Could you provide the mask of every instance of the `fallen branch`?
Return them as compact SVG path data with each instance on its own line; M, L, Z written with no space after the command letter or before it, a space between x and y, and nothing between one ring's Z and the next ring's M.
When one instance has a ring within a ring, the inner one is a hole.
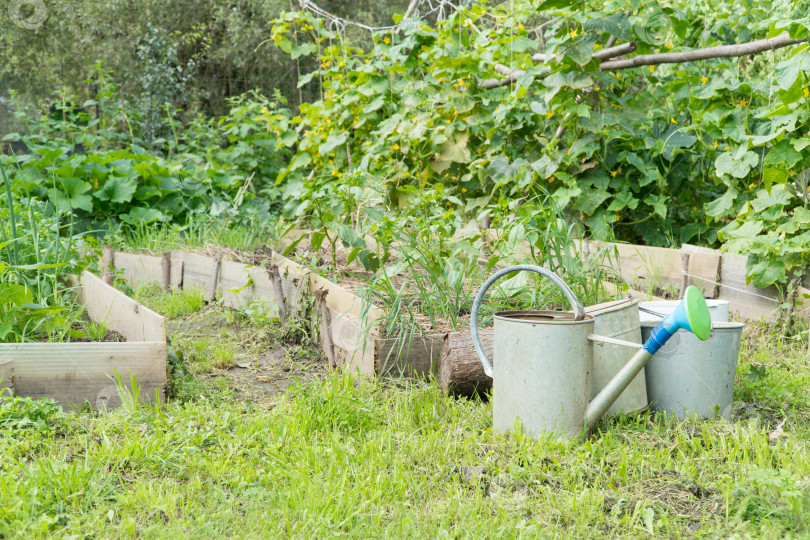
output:
M620 56L634 52L637 50L637 46L636 42L628 42L617 46L607 47L593 53L593 58L603 60ZM546 57L543 53L539 53L532 56L532 61L538 63L543 63L546 61Z
M600 66L601 71L624 69L642 66L670 63L684 63L714 58L731 57L736 57L755 54L796 44L807 41L807 38L796 39L790 38L789 34L785 33L773 38L754 41L741 44L719 46L674 53L664 53L644 55L640 55L633 58L604 62Z

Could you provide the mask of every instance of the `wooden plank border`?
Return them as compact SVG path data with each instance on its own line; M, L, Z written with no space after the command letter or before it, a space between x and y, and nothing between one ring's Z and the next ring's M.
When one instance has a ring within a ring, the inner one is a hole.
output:
M86 403L97 410L112 409L122 404L115 380L118 376L126 387L132 390L131 382L135 380L140 390L139 399L143 402L165 401L168 373L165 319L108 285L101 279L86 271L78 278L72 276L72 281L78 286L79 302L84 303L90 318L123 335L128 342L120 343L0 343L0 366L10 368L12 375L9 381L1 384L12 389L15 395L38 399L48 397L53 398L66 409L79 409ZM144 281L148 273L133 274L133 279Z

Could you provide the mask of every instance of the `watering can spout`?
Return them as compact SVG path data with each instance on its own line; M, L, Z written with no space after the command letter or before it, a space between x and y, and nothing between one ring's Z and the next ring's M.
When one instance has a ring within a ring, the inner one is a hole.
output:
M588 430L592 429L606 412L652 357L678 329L684 329L694 333L697 338L702 341L708 339L712 329L711 319L706 301L698 289L690 285L686 290L683 298L674 311L659 323L643 346L622 368L594 398L587 406L585 412L585 423Z

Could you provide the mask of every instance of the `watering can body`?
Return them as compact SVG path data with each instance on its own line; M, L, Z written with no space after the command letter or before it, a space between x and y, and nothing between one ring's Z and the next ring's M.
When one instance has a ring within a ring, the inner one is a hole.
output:
M571 313L551 312L510 311L497 313L494 317L494 348L497 352L497 361L493 367L493 425L496 430L506 432L515 428L515 419L520 418L521 428L535 437L550 432L574 438L583 431L583 413L589 401L590 387L590 372L593 361L593 346L587 339L594 329L594 317L588 316L577 322Z

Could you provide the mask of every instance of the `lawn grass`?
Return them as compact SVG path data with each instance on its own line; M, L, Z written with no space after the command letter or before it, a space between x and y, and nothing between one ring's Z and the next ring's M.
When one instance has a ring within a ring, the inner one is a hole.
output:
M0 537L40 537L54 534L103 537L325 537L388 538L664 536L803 537L810 532L809 370L805 343L779 338L763 325L747 333L738 370L734 421L670 420L650 414L603 421L599 433L584 441L536 440L492 432L491 403L444 398L435 384L394 379L358 384L352 376L338 372L321 381L293 387L274 407L233 399L227 383L205 384L190 377L176 383L189 389L164 407L120 409L100 417L50 412L47 423L4 431L0 437ZM8 414L24 418L30 406L18 404L0 411L0 427ZM784 418L783 436L768 437ZM42 416L42 407L30 412Z

